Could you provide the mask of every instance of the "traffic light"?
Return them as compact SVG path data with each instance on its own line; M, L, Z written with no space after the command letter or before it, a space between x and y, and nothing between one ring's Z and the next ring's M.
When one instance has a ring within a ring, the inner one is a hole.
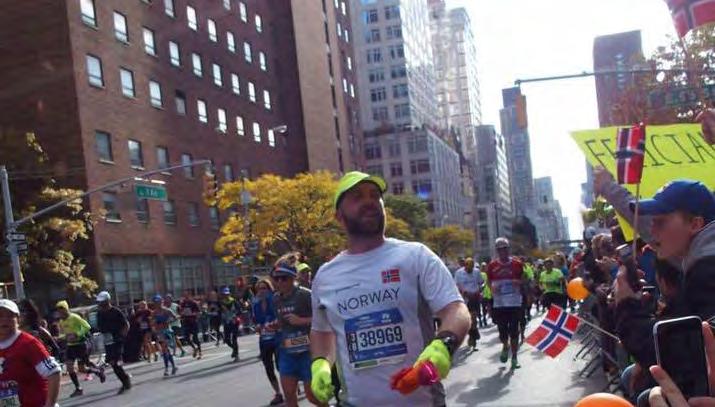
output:
M217 178L215 172L210 172L205 172L203 177L204 185L203 198L205 203L209 206L216 206L218 199L218 194L219 188Z

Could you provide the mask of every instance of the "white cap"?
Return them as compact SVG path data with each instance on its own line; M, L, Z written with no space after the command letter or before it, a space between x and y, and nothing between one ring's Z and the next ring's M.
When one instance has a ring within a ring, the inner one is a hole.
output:
M500 237L495 240L495 247L498 249L502 248L506 248L510 247L510 244L508 239L503 237Z
M96 302L103 302L108 301L111 299L111 295L106 291L102 291L96 295Z
M20 314L19 309L17 305L14 301L6 299L0 299L0 308L4 308L12 312L17 315L19 315Z

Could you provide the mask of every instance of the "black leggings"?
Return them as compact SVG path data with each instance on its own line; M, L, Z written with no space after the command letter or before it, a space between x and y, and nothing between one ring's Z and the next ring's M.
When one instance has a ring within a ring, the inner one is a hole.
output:
M277 354L277 347L274 341L261 341L259 344L260 352L260 356L265 369L266 375L269 380L272 384L277 385L278 381L275 373L277 362L278 355Z
M548 310L551 304L556 305L566 310L567 305L567 297L563 294L552 292L544 293L542 301L545 309Z
M238 352L238 341L237 343L238 326L233 322L228 322L223 324L224 334L224 338L223 336L224 341L233 351L232 355L233 357L237 356Z
M519 328L519 323L524 314L522 307L505 307L503 308L496 308L492 310L493 315L498 328L499 336L502 343L506 343L507 339L511 339L512 345L518 342L520 329Z
M183 326L185 340L188 342L193 349L197 349L201 353L201 343L198 334L198 324L189 322L190 323L182 322Z

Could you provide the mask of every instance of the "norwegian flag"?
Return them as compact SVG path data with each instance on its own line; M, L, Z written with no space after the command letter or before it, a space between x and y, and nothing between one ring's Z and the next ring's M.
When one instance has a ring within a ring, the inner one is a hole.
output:
M640 184L644 162L645 142L645 126L641 124L628 128L619 128L617 136L617 150L616 154L617 174L617 179L619 184Z
M579 319L557 306L551 305L550 309L539 327L526 338L525 342L533 346L547 355L554 358L560 354L566 347L572 338L579 324Z
M400 274L399 269L389 269L391 270L386 270L381 272L382 276L382 280L383 284L390 283L400 282Z
M708 23L715 22L715 0L666 0L671 13L674 24L677 32L680 37L684 36L692 29Z

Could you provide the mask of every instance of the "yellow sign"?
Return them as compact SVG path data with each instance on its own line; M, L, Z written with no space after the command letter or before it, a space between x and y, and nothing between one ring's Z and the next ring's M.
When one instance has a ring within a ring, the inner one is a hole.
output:
M676 179L689 179L701 181L711 189L715 189L715 145L711 145L704 141L700 124L675 124L675 125L646 126L646 145L643 172L640 191L642 197L652 197L664 184ZM610 127L601 129L572 132L572 136L592 166L603 166L616 178L616 153L617 149L616 138L619 127ZM627 239L631 239L633 234L626 222L621 219L621 224ZM635 185L624 185L630 192L635 193Z

